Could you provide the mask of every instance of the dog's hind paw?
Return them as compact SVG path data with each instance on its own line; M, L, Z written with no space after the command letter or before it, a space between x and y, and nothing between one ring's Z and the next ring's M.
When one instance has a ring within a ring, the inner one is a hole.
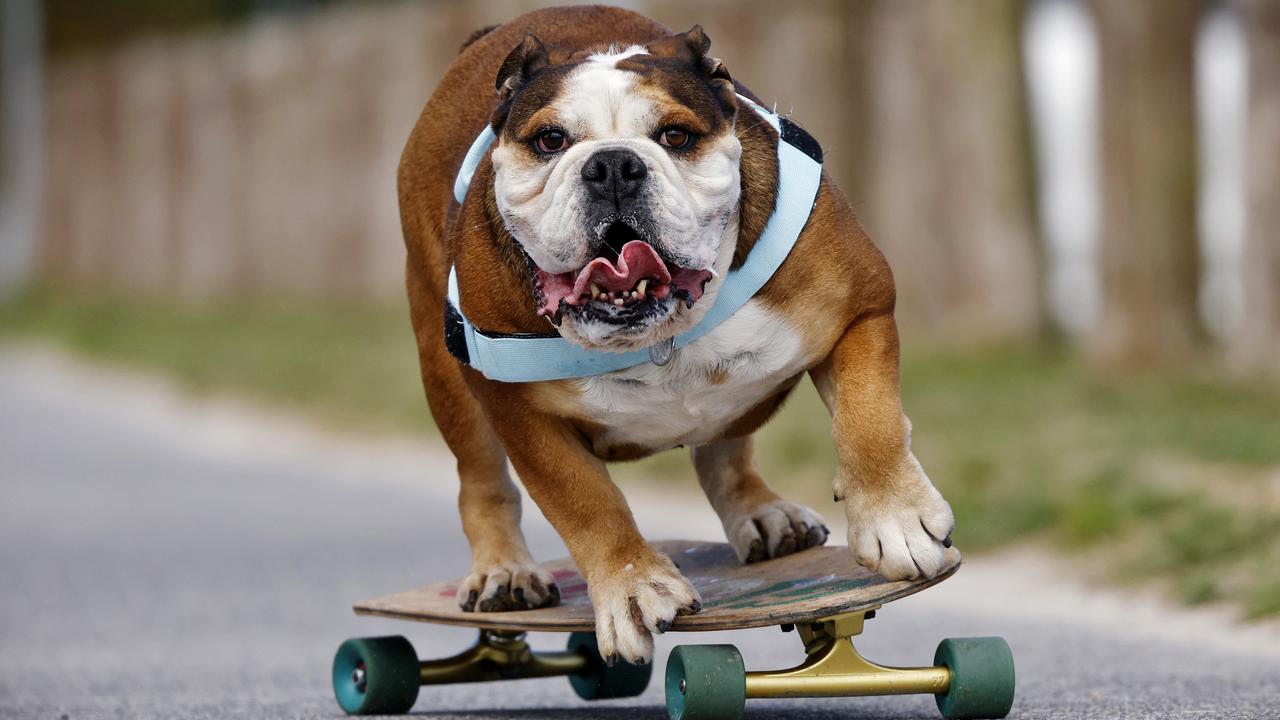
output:
M459 606L465 611L496 612L532 609L557 605L560 600L559 590L551 573L530 562L479 566L473 566L472 571L459 586L456 596Z
M597 645L600 653L610 664L620 659L634 665L650 663L653 656L653 634L666 633L677 615L693 614L701 610L701 599L697 591L679 571L668 557L646 546L637 557L623 562L611 572L595 574L589 580L589 592L595 612Z
M750 563L783 556L802 550L824 544L828 537L829 531L822 517L808 507L780 499L759 505L749 511L727 518L725 522L726 533L740 560Z

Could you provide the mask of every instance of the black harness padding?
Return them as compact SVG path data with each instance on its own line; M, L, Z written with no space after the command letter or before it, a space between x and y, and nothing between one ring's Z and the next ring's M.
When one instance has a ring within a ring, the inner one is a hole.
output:
M823 161L823 152L821 146L815 138L797 124L784 117L779 117L781 130L781 139L785 141L808 156L820 165Z
M447 350L459 361L465 365L470 365L470 358L466 340L465 331L461 314L446 297L444 303L444 340Z

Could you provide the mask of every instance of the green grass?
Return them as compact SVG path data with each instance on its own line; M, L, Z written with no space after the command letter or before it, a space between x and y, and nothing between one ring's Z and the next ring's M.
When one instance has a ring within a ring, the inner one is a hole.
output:
M911 349L903 361L904 403L914 425L914 451L958 514L957 543L970 551L1032 538L1096 560L1098 567L1120 581L1160 581L1186 603L1231 600L1248 616L1280 615L1280 387L1228 381L1207 372L1106 378L1091 373L1067 353L1018 347L965 353ZM304 303L264 303L203 308L84 298L44 291L0 307L0 338L49 340L96 360L162 372L196 392L232 392L311 413L327 422L360 429L428 431L431 426L419 384L413 340L404 308ZM830 482L835 466L827 412L807 381L759 436L757 455L767 477L791 496L830 510ZM623 482L693 481L686 451L679 450L615 468Z
M330 423L374 430L433 428L418 378L418 363L406 307L370 307L339 303L267 302L200 307L77 296L38 290L0 307L0 338L28 338L50 341L98 361L164 373L195 393L231 391L255 399L312 413Z

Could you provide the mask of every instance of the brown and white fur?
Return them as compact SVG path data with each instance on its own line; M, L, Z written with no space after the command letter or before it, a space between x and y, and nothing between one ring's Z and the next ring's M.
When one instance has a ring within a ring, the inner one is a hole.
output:
M781 498L763 481L752 458L752 435L807 372L832 415L838 462L833 491L846 510L848 543L857 562L892 579L934 576L942 570L954 516L910 450L910 425L900 405L894 283L883 257L862 230L841 192L824 176L813 213L785 263L745 307L662 366L650 364L586 379L523 383L494 382L454 359L443 343L443 306L449 266L458 268L462 312L481 330L510 333L557 331L583 346L615 351L644 348L694 325L712 304L722 278L744 261L772 212L777 183L776 134L735 92L750 96L707 51L709 43L699 27L680 36L635 13L611 7L541 9L480 34L466 45L428 102L404 150L399 172L399 195L407 252L407 286L428 402L444 438L457 458L462 523L472 549L472 566L457 598L464 608L481 612L543 606L558 601L553 578L532 559L520 528L521 498L507 471L508 458L538 506L560 534L589 584L601 654L637 663L652 659L652 633L663 633L678 614L698 611L700 596L672 562L645 542L605 464L688 445L700 483L743 561L763 560L826 542L827 530L816 512ZM562 302L559 312L540 314L539 273L574 273L599 253L604 241L583 198L593 154L618 147L634 153L649 170L630 207L640 236L670 265L712 275L695 303L646 296L644 317L613 325ZM451 188L467 148L487 123L499 134L461 206L454 201ZM547 126L564 131L566 147L544 155L530 145ZM664 126L686 129L696 141L683 153L661 144Z

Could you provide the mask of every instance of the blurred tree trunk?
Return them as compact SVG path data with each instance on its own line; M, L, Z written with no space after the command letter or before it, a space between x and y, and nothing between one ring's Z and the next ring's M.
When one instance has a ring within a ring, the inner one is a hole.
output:
M1280 372L1280 213L1280 4L1273 0L1242 0L1238 5L1247 43L1248 61L1248 97L1245 182L1246 194L1246 231L1242 280L1244 293L1243 318L1230 352L1235 363L1247 369L1259 369Z
M846 114L860 118L863 154L850 162L852 198L865 227L890 260L898 287L898 318L905 336L919 335L934 341L968 344L1034 337L1044 325L1040 264L1034 216L1028 130L1020 48L1023 3L1012 0L979 2L866 0L850 13L851 72L868 72L864 81L849 84Z
M1138 368L1170 363L1189 357L1202 336L1197 309L1198 250L1196 234L1196 191L1195 116L1193 87L1194 40L1201 7L1199 0L1095 0L1093 4L1098 33L1100 54L1102 160L1102 223L1099 252L1101 285L1100 315L1089 342L1092 357L1104 366Z
M42 187L43 99L43 61L40 37L42 6L33 0L5 1L0 6L0 300L25 288L35 273L38 260Z
M827 169L837 180L860 220L873 183L868 170L872 141L867 101L872 87L871 74L875 66L874 49L866 37L875 20L876 3L869 0L856 0L842 5L837 14L843 18L841 55L838 60L841 71L834 91L838 94L838 109L842 122L842 140L845 145L845 153L824 160Z

